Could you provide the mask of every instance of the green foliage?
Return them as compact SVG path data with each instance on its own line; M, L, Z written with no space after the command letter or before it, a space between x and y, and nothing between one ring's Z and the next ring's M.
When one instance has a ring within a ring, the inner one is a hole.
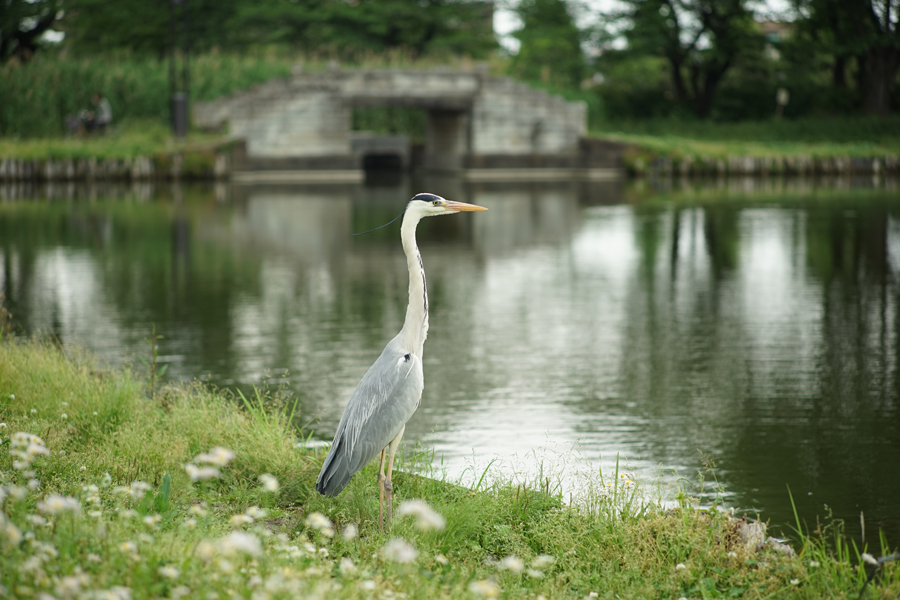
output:
M491 4L478 0L364 0L357 2L314 0L302 2L227 0L189 0L187 13L188 43L193 50L206 51L215 48L237 51L273 44L314 52L329 52L345 60L359 52L382 52L402 47L416 56L448 53L482 57L497 47L492 33ZM111 5L104 0L75 0L67 6L74 9L66 21L72 32L72 39L67 41L75 50L85 52L105 52L122 49L163 57L171 43L169 2L161 4L144 0L124 0ZM178 11L174 16L179 28L184 19ZM178 35L177 45L181 46L185 40Z
M480 596L582 598L592 593L612 598L683 597L811 598L856 596L866 579L859 553L887 554L891 549L884 540L863 550L848 546L839 527L826 524L813 534L800 529L798 557L756 548L741 541L740 522L717 510L697 510L683 494L676 507L663 511L621 473L613 473L609 481L584 475L585 501L567 506L556 489L540 480L519 485L489 473L479 491L413 473L428 472L432 456L417 452L403 460L394 477L396 502L420 497L445 518L444 529L421 529L416 519L396 514L392 528L384 534L377 529L376 465L369 465L337 498L325 498L311 491L324 453L298 450L284 410L264 408L265 393L248 403L248 408L197 386L171 386L163 389L157 403L146 398L141 385L126 372L97 372L86 356L64 357L55 346L5 341L0 349L0 484L5 496L0 515L0 585L20 597L49 593L61 597L126 597L136 598L222 596L293 598L313 593L330 598L366 598L374 592L420 598ZM29 475L12 465L9 440L15 432L40 432L49 454L35 453ZM868 589L871 598L894 598L900 590L900 567L886 563L881 578ZM182 465L191 461L216 465L220 476L190 482ZM406 539L416 552L409 563L392 561L386 547L392 538ZM280 490L260 486L262 473L276 475ZM210 448L232 449L234 459Z
M169 113L168 62L136 55L106 55L89 58L67 58L50 53L42 53L26 64L9 63L0 67L0 78L5 83L0 88L0 136L30 137L60 135L64 132L65 117L89 107L91 96L98 90L111 101L115 126L124 121L147 119L167 124ZM191 59L192 99L209 100L271 79L288 75L295 57L287 53L251 53L239 56L213 52Z
M513 59L510 66L511 73L522 79L562 88L578 88L584 76L585 62L581 47L582 35L575 23L566 0L522 0L515 9L523 23L523 27L513 34L522 43L518 53Z
M0 66L14 56L21 60L27 60L38 48L40 44L40 36L50 29L57 21L62 4L61 0L4 0L0 6Z

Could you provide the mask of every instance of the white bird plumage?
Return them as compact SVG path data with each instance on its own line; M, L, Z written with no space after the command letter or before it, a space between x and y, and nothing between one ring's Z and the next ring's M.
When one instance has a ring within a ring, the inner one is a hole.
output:
M428 331L428 298L423 264L416 242L416 226L422 218L466 211L483 211L484 207L447 200L434 194L424 193L414 196L405 209L401 227L401 238L409 273L409 301L403 328L387 345L379 357L366 373L351 396L336 431L334 439L317 481L316 490L325 495L334 496L344 489L351 477L381 453L379 480L379 526L383 525L382 504L386 503L389 522L392 515L392 473L394 457L408 421L418 407L424 385L422 354ZM385 473L385 450L388 465Z

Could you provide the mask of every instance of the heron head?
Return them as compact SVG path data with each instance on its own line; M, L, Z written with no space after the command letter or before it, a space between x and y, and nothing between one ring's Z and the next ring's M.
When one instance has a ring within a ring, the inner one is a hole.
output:
M415 211L420 217L435 216L449 214L465 211L483 211L488 209L475 205L452 201L431 193L419 193L412 198L407 207L407 211Z

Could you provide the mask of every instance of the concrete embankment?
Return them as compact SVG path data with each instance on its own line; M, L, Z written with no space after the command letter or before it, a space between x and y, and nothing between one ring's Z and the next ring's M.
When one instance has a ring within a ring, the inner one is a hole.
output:
M26 159L6 157L0 158L0 182L43 181L89 181L93 180L120 181L176 180L189 179L223 179L228 177L231 169L229 153L212 150L203 150L172 154L161 154L153 156L139 156L131 158L52 158Z
M868 157L832 156L777 156L759 157L753 156L697 157L688 156L677 158L648 156L636 147L629 147L622 151L623 165L629 174L637 176L646 175L715 175L719 176L730 175L795 175L800 176L823 175L863 175L900 174L900 156L893 155Z

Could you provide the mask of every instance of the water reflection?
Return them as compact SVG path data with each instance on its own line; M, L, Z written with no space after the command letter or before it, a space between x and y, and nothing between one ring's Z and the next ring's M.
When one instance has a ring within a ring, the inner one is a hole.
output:
M401 327L406 307L406 269L395 226L352 238L395 217L412 193L426 189L491 208L488 213L425 220L419 234L431 294L432 320L425 361L427 383L422 405L407 429L407 439L427 442L453 475L498 457L524 456L537 447L567 448L578 443L584 456L610 465L618 452L637 467L665 466L686 477L703 467L702 454L715 459L730 504L761 509L776 522L790 523L789 484L803 516L812 522L827 504L854 529L862 510L870 527L884 526L892 540L900 539L900 483L889 468L900 459L898 277L900 273L900 207L894 181L791 180L668 181L582 185L468 185L454 179L402 182L380 187L273 187L5 188L0 196L0 288L25 332L52 332L65 344L82 343L115 364L143 355L152 323L165 337L160 347L171 378L203 380L247 390L255 385L287 382L314 430L329 439L352 389L391 336Z

